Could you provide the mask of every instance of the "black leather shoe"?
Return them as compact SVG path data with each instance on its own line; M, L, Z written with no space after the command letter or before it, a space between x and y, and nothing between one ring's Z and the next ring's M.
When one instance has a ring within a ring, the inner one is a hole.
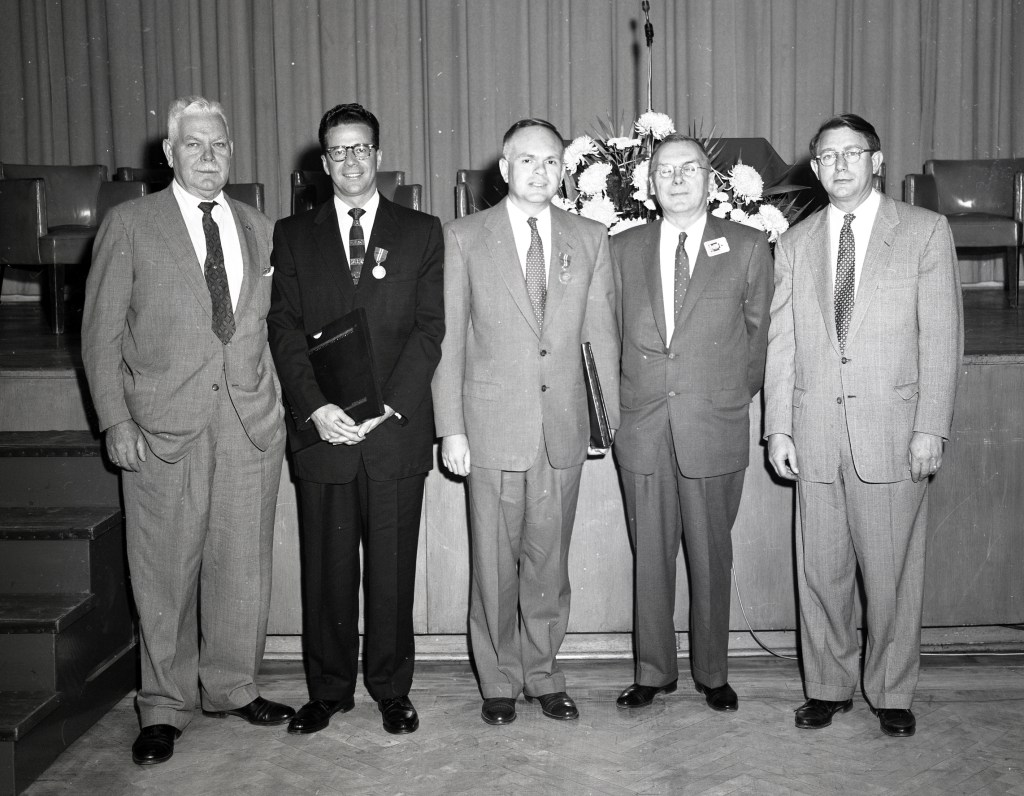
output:
M557 720L574 720L579 718L579 712L573 700L564 692L558 692L535 697L525 696L529 702L539 702L544 716Z
M833 715L839 712L848 712L852 707L852 700L838 701L819 700L811 698L795 711L795 727L805 729L820 729L831 725Z
M911 710L891 708L887 709L871 709L879 719L881 730L887 735L894 737L909 737L915 734L916 728L916 720Z
M516 699L499 697L497 698L488 698L484 700L481 710L481 716L484 722L490 725L504 725L512 723L516 718Z
M314 699L302 706L289 723L287 730L289 734L311 734L324 729L328 726L330 717L339 712L344 713L354 709L354 699L350 697L344 700L326 700Z
M726 683L721 686L713 688L705 686L698 682L695 682L696 690L704 695L708 706L717 711L736 711L738 708L738 699L737 695L730 685Z
M221 711L203 711L204 715L214 718L224 718L229 715L242 718L254 725L261 726L273 726L283 724L295 716L294 709L286 705L268 700L262 697L258 697L244 707Z
M665 685L658 687L642 685L635 683L625 689L616 700L616 705L621 708L630 708L645 707L651 704L658 693L669 694L677 690L677 679Z
M180 730L170 725L161 724L144 727L132 746L132 760L139 765L152 765L162 763L168 760L172 757L174 749L174 742L181 734Z
M419 726L419 721L417 711L407 696L381 699L378 703L378 708L382 715L384 730L392 734L403 734L415 732Z

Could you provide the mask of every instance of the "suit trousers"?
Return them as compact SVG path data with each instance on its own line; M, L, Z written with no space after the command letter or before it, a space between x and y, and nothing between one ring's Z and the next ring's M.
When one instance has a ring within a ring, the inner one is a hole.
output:
M738 512L746 470L703 478L687 478L679 472L671 440L666 438L660 447L654 473L647 475L621 471L628 526L634 551L634 622L635 680L638 684L660 687L679 678L674 619L677 559L682 540L689 582L690 610L689 623L691 672L696 681L713 689L728 682L728 644L732 559L731 530Z
M285 440L283 423L266 452L253 446L237 416L225 385L220 383L218 409L189 452L179 462L167 463L149 452L138 473L123 473L128 559L140 627L141 681L137 702L142 727L164 723L183 730L200 701L204 710L219 711L244 706L260 695L254 679L263 656L271 591L274 522Z
M473 466L468 477L470 511L472 576L469 625L471 644L483 698L502 697L516 698L521 692L533 697L566 690L565 676L555 660L567 629L571 594L568 571L568 557L583 464L563 469L552 468L543 443L535 463L526 471L504 471Z
M310 699L339 700L351 698L358 678L360 555L362 545L364 608L364 683L374 701L409 694L415 662L413 619L417 547L426 473L393 480L372 480L361 463L355 480L340 484L298 480L301 517L301 545L303 600L303 650Z
M874 708L910 708L918 676L924 573L927 504L925 480L915 484L910 478L893 483L866 483L857 476L847 432L839 441L840 461L838 476L833 483L798 482L797 575L801 624L800 636L805 693L810 698L839 701L851 698L856 690L860 670L859 637L856 625L856 572L859 564L866 597L867 638L864 658L863 687L866 698Z

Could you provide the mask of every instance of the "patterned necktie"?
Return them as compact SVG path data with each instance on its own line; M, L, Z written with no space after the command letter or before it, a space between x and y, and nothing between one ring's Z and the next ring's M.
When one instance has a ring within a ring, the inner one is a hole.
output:
M675 320L678 324L690 276L688 256L685 250L686 232L680 232L675 255L674 284L674 304Z
M212 303L212 330L225 345L230 341L235 331L235 323L225 265L224 256L218 225L212 217L212 211L217 203L210 201L198 203L203 215L202 223L205 236L207 249L204 272Z
M834 292L835 320L840 352L844 354L849 324L854 304L855 288L855 244L851 224L855 217L853 214L846 214L840 234Z
M366 212L361 208L353 208L348 211L353 220L350 230L349 247L349 259L351 274L354 284L358 284L365 256L364 230L360 223L360 217Z
M527 219L531 229L531 238L526 260L526 287L538 324L542 329L546 300L546 285L543 246L537 227L537 220L534 216Z

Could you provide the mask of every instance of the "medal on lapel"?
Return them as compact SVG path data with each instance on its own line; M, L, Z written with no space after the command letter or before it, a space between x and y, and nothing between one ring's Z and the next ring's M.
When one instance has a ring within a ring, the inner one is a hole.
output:
M388 251L379 247L375 247L373 255L376 264L372 270L373 277L379 280L383 279L386 276L387 272L383 264L388 255Z

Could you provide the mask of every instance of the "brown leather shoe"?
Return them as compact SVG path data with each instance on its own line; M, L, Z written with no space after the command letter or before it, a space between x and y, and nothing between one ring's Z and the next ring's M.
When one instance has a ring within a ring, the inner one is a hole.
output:
M820 729L831 725L833 715L838 712L848 712L852 707L852 700L836 701L820 700L811 698L795 711L795 727L803 729Z
M259 726L273 726L283 724L295 716L294 709L286 705L268 700L262 697L258 697L244 707L220 711L203 711L204 715L214 718L224 718L229 715L243 718L251 724Z
M488 698L484 700L481 710L481 716L484 722L491 725L504 725L512 723L516 718L516 699L499 697L497 698Z
M419 721L417 711L407 696L401 696L378 700L378 708L382 715L383 727L389 734L403 734L415 732L419 726Z
M544 715L555 720L574 720L579 718L579 712L573 700L564 692L556 692L554 693L541 695L537 697L526 696L527 701L540 703Z
M354 708L354 699L350 697L343 700L328 700L314 699L303 705L290 721L287 730L291 734L311 734L324 729L329 725L330 718L333 714L348 712Z
M737 695L730 685L726 683L721 686L712 688L695 681L696 690L704 695L708 706L717 711L736 711L738 708L738 699Z
M911 710L890 708L872 709L872 711L879 719L881 730L887 735L894 737L909 737L914 735L916 730L916 720Z
M181 730L167 724L159 724L143 727L132 747L132 760L139 765L152 765L165 762L172 757L174 749L174 742L181 734Z
M636 708L649 706L657 694L667 694L677 691L677 679L665 685L658 687L642 685L635 683L625 689L616 700L617 707L624 708Z

